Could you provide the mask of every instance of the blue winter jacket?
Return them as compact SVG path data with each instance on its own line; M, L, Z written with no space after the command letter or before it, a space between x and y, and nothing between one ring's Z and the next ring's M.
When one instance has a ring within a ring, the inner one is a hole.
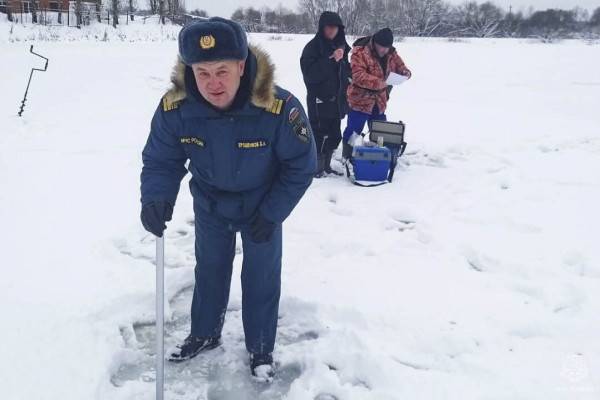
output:
M150 134L142 154L143 164L141 183L142 204L164 200L174 206L182 179L189 169L192 175L190 187L196 205L207 211L232 221L248 221L258 210L266 219L279 224L288 217L309 186L316 169L316 151L312 133L302 106L293 95L273 84L274 68L267 55L260 49L251 47L240 89L233 108L225 112L218 111L205 101L198 92L191 69L179 61L172 76L174 86L162 99L152 119Z

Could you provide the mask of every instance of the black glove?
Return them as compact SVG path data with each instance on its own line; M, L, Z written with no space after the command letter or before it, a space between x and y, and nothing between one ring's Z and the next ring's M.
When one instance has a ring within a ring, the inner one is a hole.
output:
M263 243L269 241L277 225L274 223L266 219L258 212L250 222L250 232L252 240L256 243Z
M162 237L163 232L166 228L165 221L171 221L173 209L171 204L167 202L152 202L142 206L141 217L141 222L146 230L158 237Z

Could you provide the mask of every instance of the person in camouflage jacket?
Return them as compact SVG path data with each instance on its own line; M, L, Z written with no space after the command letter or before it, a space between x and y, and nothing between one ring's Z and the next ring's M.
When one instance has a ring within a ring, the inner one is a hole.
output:
M391 72L410 77L411 73L393 46L393 34L389 28L384 28L372 36L361 38L354 42L351 59L352 81L347 91L348 102L350 110L348 114L348 123L343 135L344 147L344 157L348 158L351 153L353 135L360 135L367 121L376 120L386 120L385 112L389 95L389 90L386 81Z

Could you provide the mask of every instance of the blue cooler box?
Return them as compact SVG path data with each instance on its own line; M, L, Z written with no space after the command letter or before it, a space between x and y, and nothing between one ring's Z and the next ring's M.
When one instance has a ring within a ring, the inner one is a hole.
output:
M389 170L391 163L391 151L386 147L357 146L353 148L352 162L355 180L364 181L384 181L388 179Z

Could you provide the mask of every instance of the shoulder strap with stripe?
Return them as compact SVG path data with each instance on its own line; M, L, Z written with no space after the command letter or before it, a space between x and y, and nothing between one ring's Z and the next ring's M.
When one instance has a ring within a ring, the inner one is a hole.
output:
M280 99L275 99L271 105L265 108L266 110L267 111L276 115L278 115L282 112L285 101L286 100Z

